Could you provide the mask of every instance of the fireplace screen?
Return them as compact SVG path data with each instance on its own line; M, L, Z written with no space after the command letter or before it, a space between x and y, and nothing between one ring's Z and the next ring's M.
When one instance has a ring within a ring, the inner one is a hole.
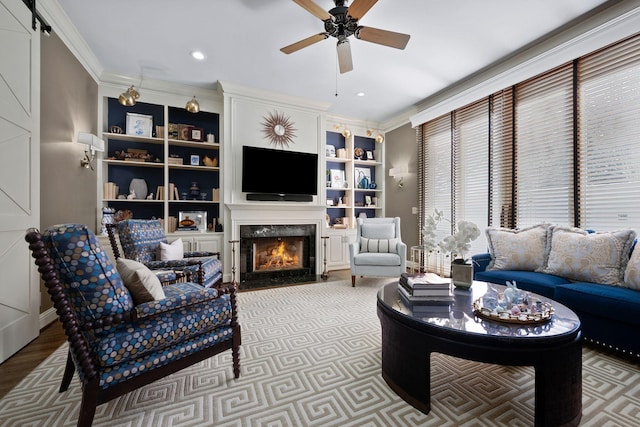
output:
M302 259L304 259L303 249L304 251L303 239L296 237L283 237L279 238L269 238L255 239L253 243L253 252L254 256L253 265L253 271L261 271L290 269L297 269L302 267Z

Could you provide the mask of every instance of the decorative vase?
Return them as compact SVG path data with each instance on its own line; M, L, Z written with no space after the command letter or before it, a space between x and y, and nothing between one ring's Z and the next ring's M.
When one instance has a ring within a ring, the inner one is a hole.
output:
M129 192L135 192L135 199L146 199L148 192L147 182L143 179L137 178L133 178L130 183Z
M377 184L373 181L371 181L369 185L369 189L375 189L377 188Z
M200 192L200 188L197 182L192 182L190 187L189 187L191 199L195 200L198 199Z
M473 266L470 264L462 263L458 263L453 261L451 265L451 275L453 283L457 288L468 289L472 286L473 280Z

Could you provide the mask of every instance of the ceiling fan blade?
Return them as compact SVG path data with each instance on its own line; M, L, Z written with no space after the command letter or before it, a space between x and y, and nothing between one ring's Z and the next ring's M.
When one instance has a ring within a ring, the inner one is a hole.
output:
M345 39L337 42L337 51L339 67L340 73L342 74L353 70L352 58L351 54L350 45L347 39Z
M328 33L319 33L282 48L280 50L286 54L290 54L301 49L323 40L329 37Z
M293 1L318 18L323 21L333 19L332 15L331 15L311 0L293 0Z
M354 34L356 38L370 42L387 46L399 49L404 49L410 39L410 35L369 27L359 26Z
M361 19L378 0L354 0L352 4L348 8L347 14L356 20Z

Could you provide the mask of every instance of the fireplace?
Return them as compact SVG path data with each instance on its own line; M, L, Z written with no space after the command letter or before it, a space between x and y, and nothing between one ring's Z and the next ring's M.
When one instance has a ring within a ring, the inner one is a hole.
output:
M298 224L294 225L240 225L240 289L260 286L293 283L304 281L312 281L316 279L316 226L312 224Z

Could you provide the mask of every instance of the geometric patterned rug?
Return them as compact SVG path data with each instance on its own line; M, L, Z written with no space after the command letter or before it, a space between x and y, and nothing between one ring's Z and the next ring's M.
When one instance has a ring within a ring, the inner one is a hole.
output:
M348 279L238 293L239 316L242 327L241 377L234 381L230 352L218 355L98 407L93 426L215 426L220 427L353 426L533 426L534 384L533 368L528 367L507 367L468 361L439 354L432 355L431 412L426 416L404 402L387 386L381 376L380 324L376 314L376 291L392 279L362 278L353 289ZM583 350L583 414L581 426L640 426L640 365L586 346ZM0 426L75 426L80 404L80 388L76 376L67 393L58 393L67 351L66 343L34 370L0 401Z

